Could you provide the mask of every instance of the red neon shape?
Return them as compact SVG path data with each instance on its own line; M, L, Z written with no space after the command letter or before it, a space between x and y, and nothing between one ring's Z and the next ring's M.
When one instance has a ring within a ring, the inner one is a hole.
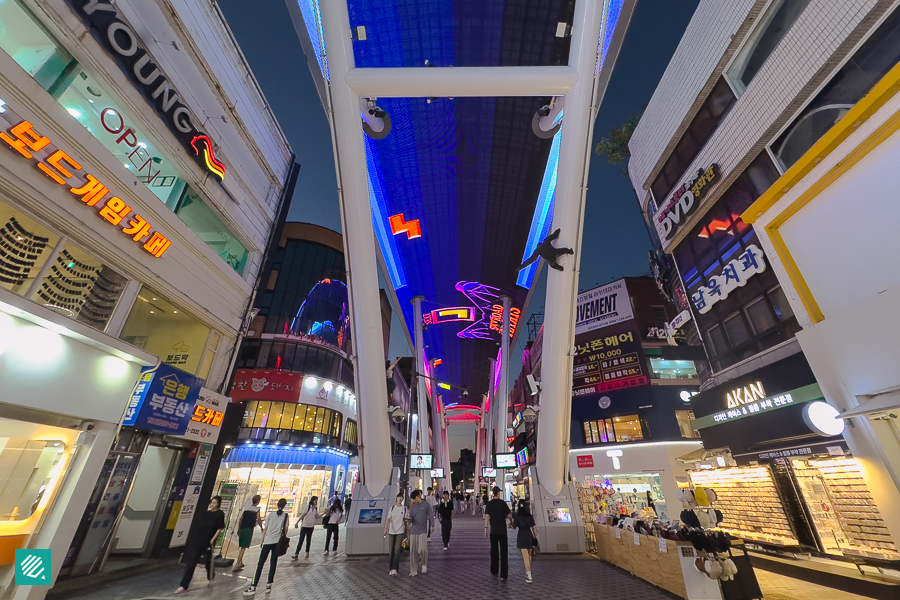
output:
M435 368L443 363L442 359L435 359L433 364L434 364Z
M215 158L214 151L211 140L205 135L198 135L192 139L191 144L197 156L201 155L197 145L198 141L204 144L203 149L203 154L207 168L221 179L224 180L225 169L225 165Z
M698 237L706 238L720 230L723 231L727 230L731 223L725 220L719 219L715 219L710 222L708 226L709 234L704 230L701 231L698 235Z
M402 213L389 217L392 233L396 235L403 233L407 233L407 239L413 239L421 237L421 227L419 219L412 220L407 222Z

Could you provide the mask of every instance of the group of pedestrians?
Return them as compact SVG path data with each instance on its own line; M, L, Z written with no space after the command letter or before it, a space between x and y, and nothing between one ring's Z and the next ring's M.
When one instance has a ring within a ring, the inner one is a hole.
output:
M410 551L410 577L427 573L428 551L428 541L434 528L435 512L441 525L441 535L444 552L449 550L454 514L458 514L460 498L445 490L439 502L430 487L423 501L422 490L414 490L410 495L410 506L405 506L403 493L398 494L385 520L384 535L389 538L389 576L397 576L405 542ZM536 546L536 523L527 500L519 500L514 514L500 495L500 488L494 487L492 501L484 503L484 536L490 538L490 573L505 582L508 578L508 532L510 528L516 530L516 546L522 553L526 572L525 583L532 583L531 555Z

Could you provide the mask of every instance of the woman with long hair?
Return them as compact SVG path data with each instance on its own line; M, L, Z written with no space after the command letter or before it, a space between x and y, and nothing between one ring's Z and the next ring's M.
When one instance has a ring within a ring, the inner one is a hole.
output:
M329 552L328 548L332 538L334 539L332 552L337 553L339 538L339 525L343 522L344 516L344 510L339 497L333 503L327 512L329 519L327 526L327 531L324 556L328 556Z
M255 595L256 591L266 560L270 560L269 570L266 588L266 594L271 592L277 565L278 553L277 547L283 534L286 537L290 518L284 510L287 503L286 498L280 498L277 503L277 510L268 512L264 524L264 534L257 567L252 583L242 595L247 596Z
M536 538L536 523L531 513L529 503L524 499L518 500L517 510L513 519L513 526L518 531L517 535L516 546L521 550L524 562L526 575L526 583L532 583L531 558L531 553L534 547L534 541Z
M297 559L305 538L306 544L305 556L309 559L310 546L313 533L318 515L318 510L317 506L318 496L312 496L304 513L301 514L294 526L296 528L302 524L298 543L295 552L292 556L292 561Z

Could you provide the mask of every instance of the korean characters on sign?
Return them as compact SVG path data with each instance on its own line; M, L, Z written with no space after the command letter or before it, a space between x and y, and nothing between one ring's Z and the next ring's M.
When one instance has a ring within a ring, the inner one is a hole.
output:
M162 257L171 244L170 240L158 231L154 231L150 222L139 214L123 200L115 195L102 181L82 167L81 160L54 146L50 138L39 133L31 122L20 118L11 111L8 107L3 115L8 121L0 124L4 128L0 133L0 138L8 147L33 164L50 179L68 191L73 200L78 199L85 205L94 209L98 217L106 221L109 226L117 229L120 234L128 236L155 258Z
M719 167L715 163L704 169L698 169L696 177L692 181L682 184L660 208L653 218L658 235L662 241L669 239L677 228L685 222L688 215L702 198L712 185L719 177Z
M707 285L701 287L691 295L691 300L694 306L701 315L708 312L714 304L726 298L734 289L744 286L749 278L756 274L764 272L766 268L764 253L753 243L747 247L745 251L726 265L720 274L709 277Z

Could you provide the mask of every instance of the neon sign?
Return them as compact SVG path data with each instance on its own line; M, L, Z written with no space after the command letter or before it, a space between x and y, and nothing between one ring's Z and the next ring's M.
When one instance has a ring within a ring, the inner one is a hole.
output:
M420 220L416 219L409 221L405 221L404 215L401 213L389 217L389 220L392 232L395 236L403 233L407 233L407 239L414 239L422 236Z
M499 332L502 324L502 305L496 305L495 301L499 299L499 289L491 286L487 286L476 282L461 281L456 284L456 289L461 292L475 305L475 309L479 315L473 324L457 334L459 338L482 339L493 339L492 331ZM520 310L513 308L510 312L510 338L514 335L517 322L520 315ZM499 318L498 325L493 326L498 314Z
M87 206L96 207L99 216L122 233L131 237L134 242L142 244L143 249L156 258L162 257L172 242L157 231L151 233L152 225L117 196L106 197L110 192L109 188L91 174L86 172L78 162L64 151L55 147L49 137L39 134L30 122L19 117L7 109L4 114L9 115L13 121L6 120L9 127L0 133L0 138L13 150L36 164L37 168L59 185L66 186L69 192L78 197ZM43 157L35 156L40 151Z
M475 320L474 311L473 307L456 307L450 308L435 310L423 315L423 322L427 325L458 321L471 321Z
M156 63L133 30L119 18L116 7L110 1L94 0L68 0L74 9L87 24L99 43L106 47L124 73L143 94L146 100L164 120L172 132L186 150L193 154L199 165L224 180L225 166L215 158L212 143L207 135L196 127L197 120L184 103L171 81ZM206 146L202 151L197 148L197 142L203 142Z

